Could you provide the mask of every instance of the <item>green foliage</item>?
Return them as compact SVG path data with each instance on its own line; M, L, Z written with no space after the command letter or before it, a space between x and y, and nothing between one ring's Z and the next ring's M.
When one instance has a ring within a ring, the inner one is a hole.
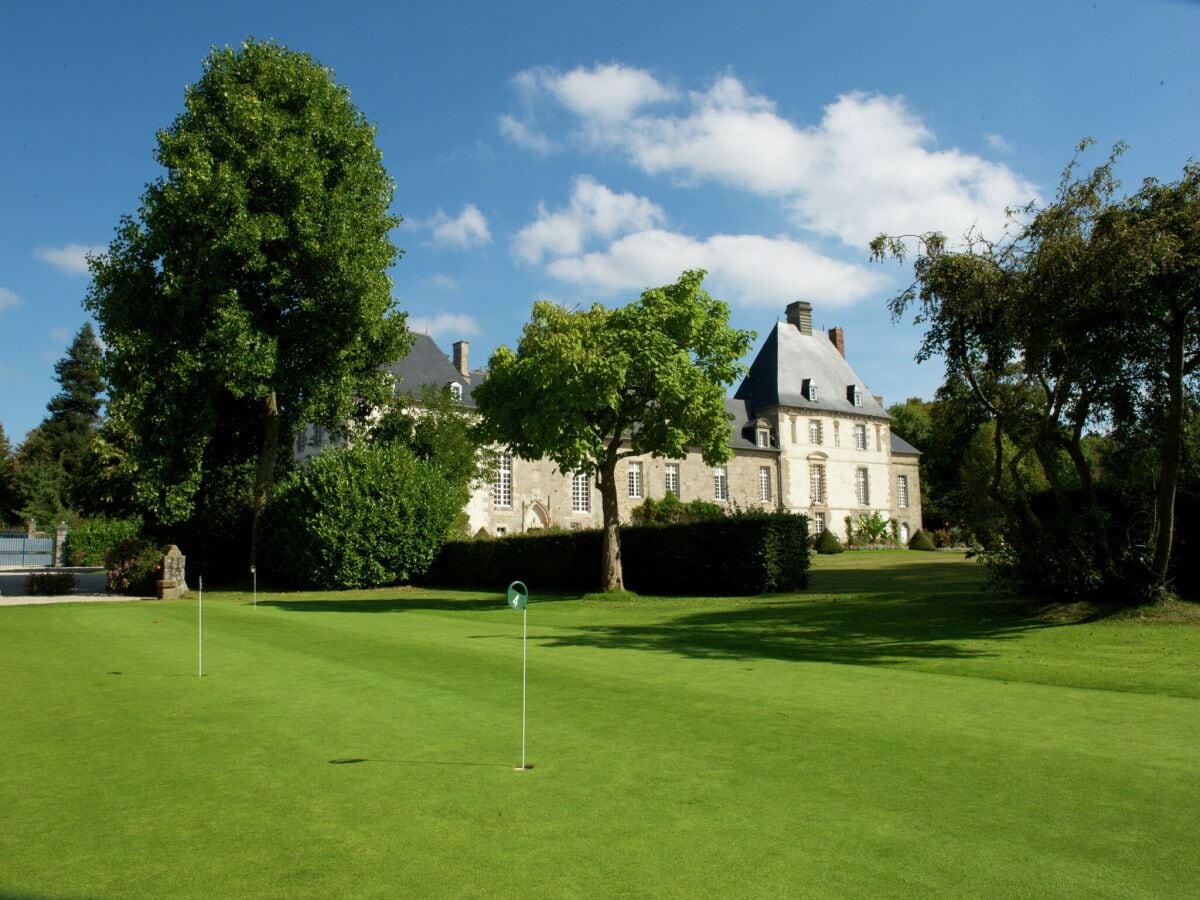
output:
M958 500L971 528L1025 589L1067 595L1121 592L1140 597L1129 578L1160 591L1167 588L1176 519L1174 502L1184 476L1187 406L1200 366L1200 165L1188 163L1180 180L1166 185L1149 178L1135 195L1119 199L1114 169L1125 146L1119 144L1105 163L1081 175L1074 159L1066 168L1053 202L1016 211L1011 232L998 242L970 232L961 247L952 249L942 234L921 235L913 264L915 281L890 302L896 317L913 308L927 331L917 359L945 356L949 385L957 384L991 431L951 446L968 448ZM1090 429L1109 430L1119 443L1140 432L1154 434L1136 513L1108 504L1114 493L1103 484L1085 437ZM903 259L909 251L904 238L881 236L871 243L874 256ZM937 493L945 469L927 480ZM1129 524L1122 532L1106 524L1118 518ZM937 500L951 507L954 497L945 494Z
M467 497L465 487L451 483L437 465L422 459L400 444L334 448L310 460L305 467L282 481L268 509L261 577L274 584L340 588L376 586L407 580L424 572L457 522Z
M890 532L890 524L888 519L884 518L880 512L874 511L868 513L860 513L851 531L853 535L852 543L862 546L878 545L889 542Z
M40 572L42 573L31 573L25 580L25 593L30 596L48 596L71 595L75 589L75 576L71 573Z
M829 555L836 554L844 552L844 548L837 536L831 529L826 528L817 537L814 543L814 548L818 554Z
M729 459L729 427L724 406L725 388L745 370L739 361L749 349L754 334L728 326L728 306L701 289L703 271L688 271L674 284L645 291L637 302L610 311L597 304L587 309L571 311L550 302L535 303L516 352L502 345L491 358L489 379L473 391L483 416L481 428L484 439L507 446L521 459L551 458L562 470L594 473L601 494L605 531L603 555L605 589L621 588L616 467L619 459L644 453L683 459L689 447L698 448L709 465Z
M934 551L936 548L934 541L928 532L919 528L909 539L908 546L909 550L926 551Z
M367 437L369 444L398 444L408 447L418 458L429 461L442 470L450 481L459 485L479 485L490 478L495 459L495 452L482 444L472 420L464 409L453 397L448 387L423 386L419 400L405 396L395 397L377 423L370 427Z
M107 571L107 588L109 592L142 597L156 596L156 583L161 571L162 551L149 540L136 537L122 540L106 554L104 562Z
M274 477L280 439L306 421L339 428L357 412L386 401L391 388L382 367L402 355L409 343L403 317L395 311L387 271L398 255L388 233L400 220L389 212L394 186L383 167L372 126L351 103L348 90L308 56L274 44L247 40L240 48L215 48L205 61L201 79L185 91L185 111L159 135L156 156L165 174L147 186L136 217L124 216L105 255L91 259L93 281L85 303L100 321L111 391L110 413L130 442L122 450L140 502L158 520L169 525L192 517L204 483L220 476L209 466L213 441L236 438L236 445L215 455L219 467L257 462L253 512L260 512Z
M621 529L625 579L630 589L643 594L739 595L802 589L808 583L807 518L784 513L747 513L684 524L625 527ZM447 542L425 580L429 583L496 588L519 578L534 590L597 590L602 575L596 563L603 536L598 531L549 533L536 531L495 540Z
M12 447L4 431L2 424L0 424L0 525L19 522L17 511L19 506L19 498L16 482L16 463L13 456Z
M104 564L107 555L122 542L139 537L142 531L142 520L138 518L114 519L102 516L78 520L71 526L66 540L65 555L69 566L96 566Z
M640 506L634 508L631 513L632 522L636 525L669 524L681 524L700 521L707 521L724 518L728 512L722 505L698 499L684 503L673 493L668 492L662 500L647 497Z

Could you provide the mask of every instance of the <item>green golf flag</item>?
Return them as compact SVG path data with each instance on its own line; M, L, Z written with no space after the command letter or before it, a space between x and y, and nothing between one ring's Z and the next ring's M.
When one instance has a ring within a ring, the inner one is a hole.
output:
M524 583L520 581L514 581L508 588L507 595L508 605L512 608L518 610L525 610L528 600L528 591Z

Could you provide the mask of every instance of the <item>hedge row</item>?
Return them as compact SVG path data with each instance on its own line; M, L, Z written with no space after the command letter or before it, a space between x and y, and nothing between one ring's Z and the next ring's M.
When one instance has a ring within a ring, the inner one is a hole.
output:
M719 520L675 525L622 527L621 546L625 586L630 590L646 594L740 595L797 590L808 584L807 518L783 513L740 515ZM513 580L521 580L533 591L592 591L600 589L602 534L598 531L575 532L534 532L493 540L456 541L445 544L423 581L428 584L501 590Z

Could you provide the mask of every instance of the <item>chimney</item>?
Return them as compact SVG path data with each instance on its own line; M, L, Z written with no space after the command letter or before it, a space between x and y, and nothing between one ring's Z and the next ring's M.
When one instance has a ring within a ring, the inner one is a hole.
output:
M796 301L789 304L786 308L787 321L805 335L812 335L812 308L811 303L804 301Z
M468 360L468 353L469 345L467 341L457 341L452 346L452 362L454 366L463 377L469 380L470 374Z
M831 341L842 356L845 357L845 342L844 329L840 327L829 328L828 334Z

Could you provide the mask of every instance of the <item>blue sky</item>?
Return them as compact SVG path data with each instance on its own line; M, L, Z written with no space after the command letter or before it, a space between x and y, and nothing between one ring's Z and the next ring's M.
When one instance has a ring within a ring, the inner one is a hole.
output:
M910 324L892 324L884 301L907 283L903 268L869 264L866 243L876 232L999 230L1004 206L1050 197L1078 139L1091 135L1099 144L1084 160L1098 163L1117 139L1131 144L1119 171L1130 190L1148 175L1171 181L1200 149L1200 3L1098 2L716 3L425 3L197 2L183 6L116 2L4 4L0 20L0 421L14 444L40 421L54 391L53 366L85 319L83 253L106 246L121 213L135 212L145 184L156 177L155 131L171 124L210 47L269 37L330 67L377 130L385 165L396 182L395 210L407 220L394 236L404 254L391 273L399 306L444 346L465 337L476 367L501 343L515 344L534 299L620 304L694 266L709 269L709 292L731 303L733 323L765 336L791 299L811 300L817 327L845 326L848 357L866 383L889 403L911 395L931 397L942 379L941 364L912 362L919 335Z

